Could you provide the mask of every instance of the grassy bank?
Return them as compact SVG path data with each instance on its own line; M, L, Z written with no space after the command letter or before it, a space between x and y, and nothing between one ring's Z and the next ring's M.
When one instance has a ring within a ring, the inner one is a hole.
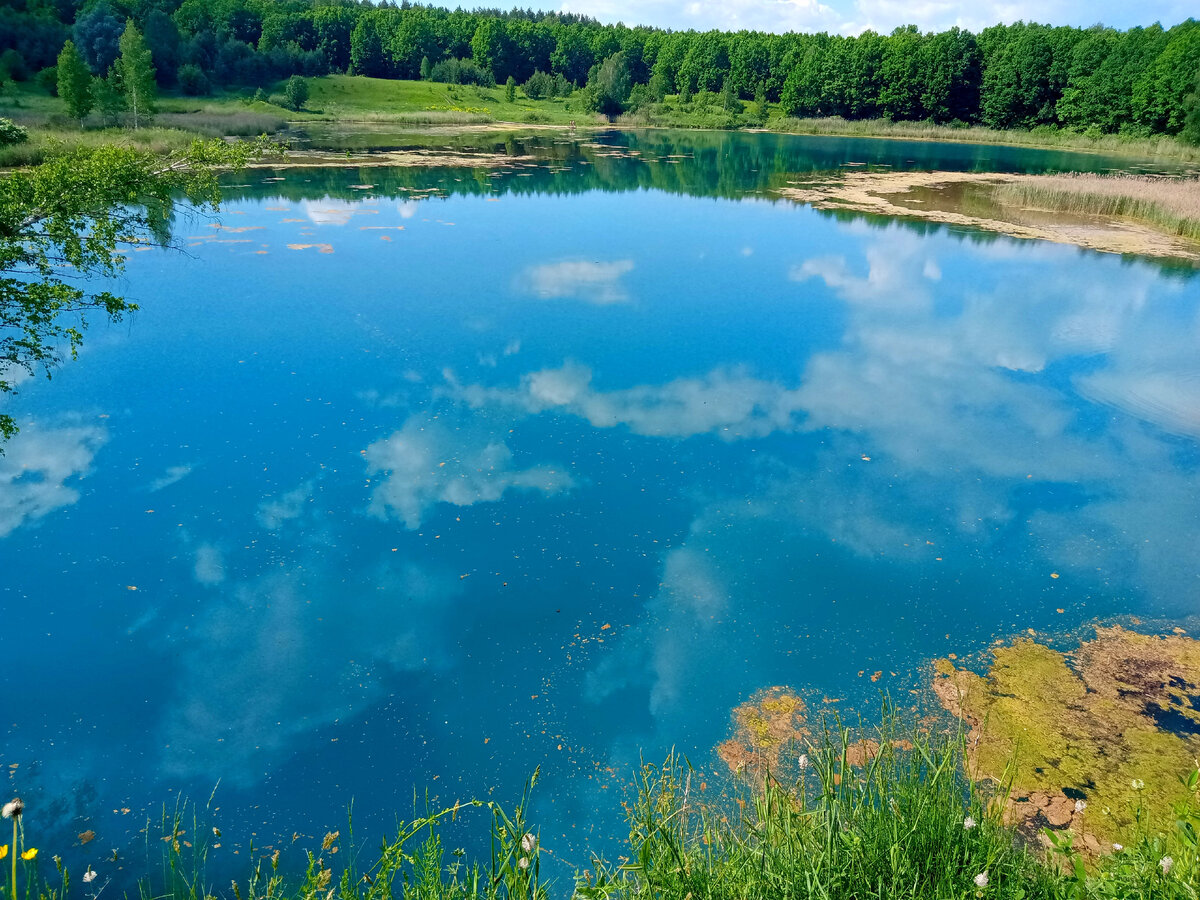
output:
M395 833L381 844L355 837L352 828L328 834L312 849L252 853L246 869L232 884L214 885L208 877L209 856L221 841L209 811L180 806L165 808L161 821L146 824L147 862L158 871L141 882L142 900L314 900L371 900L457 898L464 900L561 897L649 900L653 898L772 900L783 897L907 900L1126 898L1196 899L1200 873L1196 836L1200 828L1199 771L1184 780L1191 799L1176 810L1177 824L1158 834L1143 824L1111 855L1083 857L1073 846L1071 831L1020 834L1002 820L1003 787L981 786L968 777L966 745L962 733L929 733L914 727L899 727L890 715L872 734L855 736L835 725L804 746L796 746L778 772L750 771L721 800L713 802L686 762L676 757L641 770L636 792L626 803L630 839L619 862L596 861L572 881L550 884L542 875L540 834L527 815L536 772L515 808L473 801L428 810L398 823ZM447 854L443 838L450 824L463 817L491 843L488 857L469 863L460 850ZM38 881L31 862L22 863L18 885L30 899L61 900L81 892L61 869L53 882Z
M308 79L310 97L303 110L291 111L282 106L282 83L265 92L265 102L249 90L205 98L161 96L154 127L136 132L102 129L94 113L83 131L66 117L62 102L29 85L9 85L0 96L0 114L31 128L30 143L0 149L0 166L37 162L54 143L73 145L116 140L150 149L179 147L192 133L207 136L241 136L281 132L290 122L302 127L307 124L482 125L486 124L607 125L605 117L583 111L579 92L567 98L531 100L518 88L511 103L503 89L337 75ZM1137 138L1114 135L1093 135L1049 129L1008 131L882 120L800 119L786 117L777 105L770 105L764 129L782 133L995 144L1096 152L1170 161L1200 163L1200 150L1171 137ZM700 94L685 103L676 95L617 118L618 127L663 127L697 129L734 129L756 127L752 104L742 103L740 111L725 110L716 94Z
M1064 174L1028 177L997 187L992 195L1001 205L1029 207L1064 213L1121 217L1148 224L1169 233L1200 240L1200 179L1172 179L1124 175Z
M289 127L316 124L477 125L501 122L544 125L595 124L598 117L581 111L578 97L531 101L518 91L512 103L506 99L504 87L490 88L334 75L309 79L310 96L302 110L287 110L282 103L282 84L256 98L254 92L244 91L202 98L167 95L159 97L152 127L137 130L106 128L96 112L86 119L83 128L67 117L63 102L29 85L9 85L0 96L0 117L8 117L30 130L29 142L0 148L0 167L40 163L53 148L116 143L162 152L180 149L194 137L240 137L281 134Z

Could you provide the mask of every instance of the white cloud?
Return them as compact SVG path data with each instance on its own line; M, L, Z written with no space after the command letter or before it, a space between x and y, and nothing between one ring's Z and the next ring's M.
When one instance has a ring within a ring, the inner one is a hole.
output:
M314 225L324 225L344 226L357 216L375 216L379 212L378 207L362 202L352 202L326 197L316 200L305 200L300 204L303 212Z
M628 302L631 297L620 279L634 269L634 263L629 259L608 262L570 261L534 266L526 270L518 280L518 284L540 299L578 299L597 305L608 305Z
M5 445L5 453L0 458L0 537L4 537L22 525L39 520L54 511L75 504L81 497L73 482L88 475L94 456L107 439L107 431L90 425L47 429L31 423L23 425L21 431Z
M259 503L256 515L258 523L270 531L276 531L283 523L301 517L313 494L313 483L310 479L294 489L276 497L267 498Z
M225 571L222 551L216 545L206 543L198 546L195 551L194 574L196 581L201 584L209 586L219 584L225 580Z
M191 473L192 467L187 465L169 466L163 475L153 480L147 489L151 492L157 492L178 482Z
M179 693L166 707L163 770L169 776L223 779L239 787L254 784L310 734L341 719L348 719L378 701L404 672L444 668L451 663L450 626L454 599L462 590L458 577L433 572L410 563L392 562L348 576L344 560L309 556L291 569L228 586L208 603L179 646Z
M413 416L395 433L368 446L365 455L369 475L383 474L376 485L369 508L372 514L381 518L397 517L410 530L416 530L430 510L440 502L461 506L498 501L510 490L538 491L551 495L569 489L575 484L562 468L544 464L523 468L515 468L512 452L503 440L470 426L453 429L444 423L425 416Z
M452 391L473 407L496 405L516 408L532 414L550 410L582 417L596 427L606 428L624 425L637 434L666 437L685 437L712 432L726 441L762 436L774 431L795 429L800 408L798 391L775 382L755 378L741 369L718 369L695 378L682 378L660 385L643 385L603 392L593 387L591 369L569 360L561 368L541 370L526 374L515 389L451 385Z
M779 33L793 31L856 34L868 28L886 34L898 26L914 24L924 31L940 31L957 25L977 32L988 26L1021 20L1086 27L1098 21L1121 29L1159 21L1169 26L1195 15L1195 8L1185 0L1161 0L1148 4L1133 5L1113 0L982 0L967 5L956 0L816 0L727 0L721 3L686 0L567 0L558 9L586 14L608 23L622 21L628 25L643 24L678 30L755 30Z

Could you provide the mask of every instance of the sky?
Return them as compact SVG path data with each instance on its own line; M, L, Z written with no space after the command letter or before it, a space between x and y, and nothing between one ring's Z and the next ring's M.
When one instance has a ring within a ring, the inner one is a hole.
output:
M1088 26L1100 22L1122 29L1159 22L1168 27L1200 13L1195 0L1150 0L1135 4L1122 0L976 0L968 3L952 0L749 0L564 0L558 10L586 14L606 23L640 24L682 30L698 30L823 31L853 35L869 28L885 34L900 25L915 24L925 31L941 31L955 25L977 31L990 25L1021 20L1060 25ZM543 9L556 8L548 2Z

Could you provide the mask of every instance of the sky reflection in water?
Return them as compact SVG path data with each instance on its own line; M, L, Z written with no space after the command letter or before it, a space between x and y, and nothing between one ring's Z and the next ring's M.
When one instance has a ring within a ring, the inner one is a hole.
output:
M373 837L427 785L445 800L471 795L511 801L535 764L544 766L536 803L546 845L575 866L619 832L621 786L641 754L654 761L674 744L709 771L733 705L775 683L868 711L883 688L906 701L932 655L972 652L1025 628L1066 630L1110 614L1180 619L1196 611L1200 286L1188 272L1065 247L829 215L762 198L722 199L661 190L527 191L521 169L496 178L511 190L488 194L483 173L362 170L246 176L220 220L180 223L189 251L135 254L122 288L144 307L129 327L92 329L84 354L47 385L30 380L10 408L25 424L0 461L0 531L8 653L4 755L12 783L65 844L90 827L98 840L74 853L98 866L110 848L138 842L144 814L176 789L203 800L216 782L230 866L256 830L258 846L339 826L352 797L361 833Z

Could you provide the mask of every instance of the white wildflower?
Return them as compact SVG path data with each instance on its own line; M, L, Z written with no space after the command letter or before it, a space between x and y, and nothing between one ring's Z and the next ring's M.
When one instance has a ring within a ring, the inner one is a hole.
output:
M1173 858L1169 856L1165 856L1158 862L1161 868L1164 876L1168 875L1174 863Z
M528 857L521 857L518 862L518 866L521 870L525 870L529 869L530 861Z
M986 888L989 882L987 871L986 870L974 876L974 884L979 888Z
M1119 852L1124 849L1123 845L1115 842L1112 846L1113 852Z
M537 837L532 833L526 833L521 840L521 846L524 851L529 854L533 854L537 850L538 841Z
M1143 779L1132 779L1131 782L1131 786L1133 790L1142 790L1145 786Z
M84 883L89 883L98 877L98 873L89 865L83 876L82 876Z
M24 807L23 801L19 798L15 798L2 806L2 815L4 819L17 818L22 815Z
M809 764L809 760L806 754L802 753L799 757L798 761L799 767L802 771L808 768Z
M963 825L964 829L969 830L975 828L977 824L976 820L972 816L968 816L963 820Z
M1080 799L1075 801L1074 807L1075 813L1080 813L1087 809L1087 804L1084 800Z

